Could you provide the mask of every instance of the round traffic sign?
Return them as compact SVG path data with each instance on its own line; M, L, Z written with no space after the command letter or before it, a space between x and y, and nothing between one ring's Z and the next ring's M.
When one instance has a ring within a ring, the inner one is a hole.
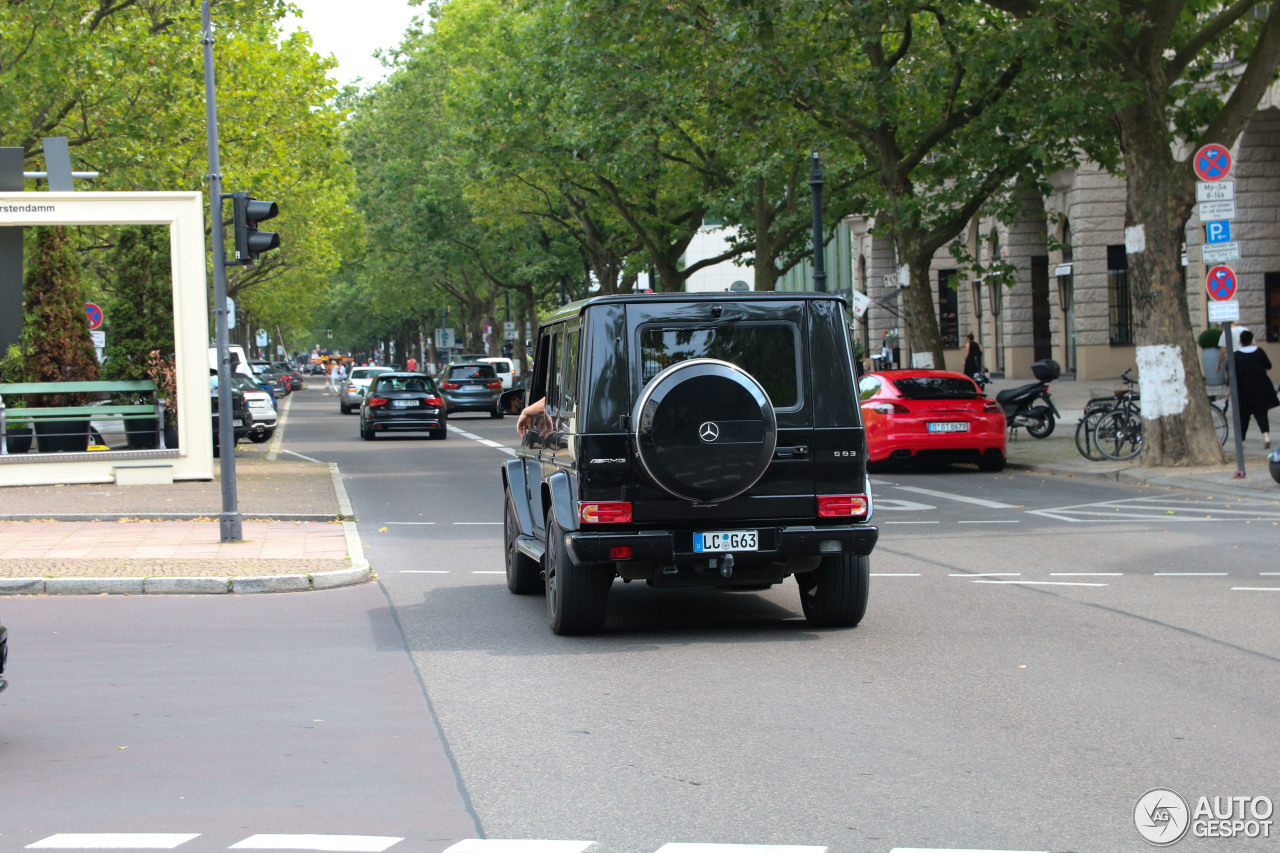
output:
M85 309L89 324L89 330L97 330L101 325L103 321L103 314L101 309L98 305L91 303L86 303Z
M1237 283L1236 275L1230 267L1223 265L1218 265L1209 270L1206 283L1209 297L1216 301L1226 301L1231 299L1235 294Z
M1213 182L1225 179L1230 173L1232 166L1231 154L1227 148L1219 144L1214 143L1203 146L1196 153L1193 161L1193 165L1196 176L1202 181Z

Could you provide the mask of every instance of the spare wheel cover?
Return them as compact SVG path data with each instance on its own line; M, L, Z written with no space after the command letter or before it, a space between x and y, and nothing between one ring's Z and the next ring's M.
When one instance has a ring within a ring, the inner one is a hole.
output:
M679 498L706 503L728 500L750 489L765 472L776 450L777 426L773 405L764 389L749 373L724 360L701 358L676 363L659 373L645 386L634 408L633 420L638 457L644 470L662 489Z

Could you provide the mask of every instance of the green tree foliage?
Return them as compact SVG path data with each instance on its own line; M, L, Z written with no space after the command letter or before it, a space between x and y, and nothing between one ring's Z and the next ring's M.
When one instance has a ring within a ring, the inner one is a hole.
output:
M23 379L28 382L65 382L92 381L99 378L99 365L88 327L80 264L71 248L66 228L55 226L35 229L34 250L24 281L24 324L20 343ZM82 404L85 395L57 394L43 395L30 401L35 405L63 406Z
M155 349L170 358L174 352L174 323L169 233L165 226L132 226L122 230L115 246L108 259L108 266L116 275L111 297L105 309L107 343L104 352L103 378L110 380L138 380L147 378L148 355Z

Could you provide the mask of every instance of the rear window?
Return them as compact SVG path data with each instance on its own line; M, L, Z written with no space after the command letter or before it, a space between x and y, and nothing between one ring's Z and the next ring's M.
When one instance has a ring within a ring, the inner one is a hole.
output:
M498 373L508 373L512 372L512 364L508 361L490 361L489 363Z
M469 364L471 365L457 365L449 368L449 379L492 379L496 378L496 374L493 368L489 365Z
M382 373L389 372L389 368L354 368L350 375L351 380L360 379L368 379Z
M907 378L891 379L893 384L904 397L912 399L932 400L947 399L972 399L983 396L972 381L962 377L921 377Z
M436 394L436 389L433 381L430 377L409 375L386 375L375 380L374 387L378 392L401 391L425 392L431 394Z
M640 330L642 382L646 383L663 370L674 364L694 358L713 358L729 362L748 372L764 387L776 409L795 408L800 403L799 380L798 327L789 323L727 323L714 327L647 327Z

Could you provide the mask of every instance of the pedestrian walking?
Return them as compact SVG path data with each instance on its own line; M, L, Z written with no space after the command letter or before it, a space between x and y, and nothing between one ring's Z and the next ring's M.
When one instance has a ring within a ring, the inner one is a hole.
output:
M890 367L892 360L892 349L890 345L889 330L884 330L882 334L882 344L879 356L879 369L884 370Z
M411 354L407 360L406 367L408 372L417 372L417 362Z
M1280 405L1276 389L1268 374L1272 366L1265 352L1254 344L1252 332L1245 330L1240 335L1240 347L1235 354L1236 385L1239 398L1237 402L1241 426L1241 438L1246 437L1250 416L1256 421L1262 434L1263 449L1270 448L1268 410Z
M346 377L346 370L343 362L339 361L335 366L331 376L331 383L334 389L335 393L340 392L343 383Z
M963 369L963 373L971 378L975 377L981 373L982 367L983 352L981 346L976 343L973 333L967 333L967 342Z

